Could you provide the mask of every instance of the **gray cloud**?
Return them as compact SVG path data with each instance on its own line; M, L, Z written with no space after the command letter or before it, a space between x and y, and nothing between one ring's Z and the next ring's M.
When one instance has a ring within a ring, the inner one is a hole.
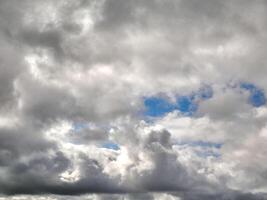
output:
M252 1L187 0L175 1L103 0L99 1L79 0L56 1L0 0L0 192L4 195L1 199L32 199L42 197L46 199L180 199L188 200L201 199L266 199L267 180L265 163L266 145L266 105L255 107L247 101L249 93L235 86L241 82L251 83L260 88L263 92L267 92L266 71L266 12L267 4L262 0ZM199 90L204 84L212 88L214 94L208 99L193 99L199 104L196 112L189 115L176 110L154 119L144 114L144 98L161 94L172 101L178 96L187 95ZM28 194L20 196L13 195Z

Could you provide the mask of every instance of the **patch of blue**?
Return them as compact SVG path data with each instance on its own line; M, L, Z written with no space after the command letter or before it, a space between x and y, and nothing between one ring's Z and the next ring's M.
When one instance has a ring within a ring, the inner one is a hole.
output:
M207 142L203 141L198 141L190 143L193 145L191 146L198 146L212 148L220 149L222 147L222 143Z
M213 91L211 86L206 86L202 88L197 92L197 93L196 95L200 96L201 99L204 100L211 98L213 95Z
M240 86L243 90L244 89L251 91L257 90L257 87L254 85L250 83L241 83Z
M175 105L169 102L168 100L161 97L149 97L144 99L144 104L146 108L145 115L151 116L153 117L157 117L165 115L165 114L173 111L176 109L177 109Z
M111 142L107 142L103 144L102 147L107 149L118 150L120 149L119 145L115 143Z
M265 104L266 102L265 96L264 93L263 93L259 91L260 92L257 92L253 94L249 97L249 99L253 106L258 107L259 107Z
M194 97L192 96L180 96L179 98L178 96L176 103L177 103L176 106L179 111L185 114L190 114L194 113L197 109L198 106L197 105L194 101Z
M264 93L263 90L250 83L241 83L240 86L241 88L249 91L250 92L249 101L253 106L258 107L259 107L265 104L266 102L266 98Z
M205 158L210 157L220 158L222 156L220 155L222 154L211 151L199 151L195 153L197 154L197 156Z
M197 146L211 148L221 149L220 148L224 145L221 143L212 142L202 141L193 141L191 142L185 142L175 143L178 145L182 145Z
M158 117L163 116L166 114L175 110L179 110L181 113L186 114L190 114L194 113L197 109L197 106L194 100L193 96L178 96L176 102L173 103L164 98L160 97L153 97L145 98L144 103L144 104L146 108L145 115L154 117Z
M88 124L82 123L74 123L73 125L73 129L76 131L82 131L80 130L84 129L88 127Z
M155 96L145 97L144 100L145 110L144 114L145 116L154 117L161 117L170 112L172 112L176 110L180 111L182 114L190 116L194 114L197 111L199 102L211 98L213 95L213 91L211 86L207 85L203 86L205 87L202 87L198 90L188 95L177 95L176 100L175 102L172 102L168 99L159 95L160 96Z
M145 97L144 100L145 110L144 114L145 116L156 117L161 117L170 112L172 112L176 110L180 111L182 114L191 116L192 114L196 112L198 108L198 104L199 100L205 100L211 98L213 95L213 91L211 87L210 86L206 86L199 89L199 90L188 95L181 96L177 95L176 100L176 102L172 102L168 100L168 99L161 96L157 96Z

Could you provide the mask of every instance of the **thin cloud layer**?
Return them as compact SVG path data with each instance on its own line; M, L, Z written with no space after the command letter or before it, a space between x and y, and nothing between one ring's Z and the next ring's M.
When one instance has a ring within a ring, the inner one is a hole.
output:
M208 0L152 1L126 0L62 0L56 1L0 0L0 183L0 200L25 199L45 199L50 200L71 199L127 199L158 199L162 200L227 199L231 200L246 199L267 199L266 155L267 121L266 93L267 89L266 35L267 29L266 17L267 3L262 0L253 1L243 0L232 1Z

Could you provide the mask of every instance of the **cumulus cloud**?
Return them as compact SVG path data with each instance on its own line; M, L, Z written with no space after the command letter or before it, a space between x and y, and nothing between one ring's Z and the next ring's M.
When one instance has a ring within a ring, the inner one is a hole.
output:
M266 151L267 110L265 94L267 90L266 73L266 2L262 0L253 1L185 0L176 1L102 0L62 0L56 1L0 0L0 185L1 200L22 199L45 199L49 200L66 199L152 199L168 200L221 199L267 199L267 183L265 159Z

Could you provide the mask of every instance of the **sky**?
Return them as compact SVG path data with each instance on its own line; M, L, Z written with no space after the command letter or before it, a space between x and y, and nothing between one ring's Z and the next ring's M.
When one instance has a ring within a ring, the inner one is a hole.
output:
M266 103L267 87L267 45L267 1L261 0L120 0L0 0L0 200L171 200L267 200L267 107Z

